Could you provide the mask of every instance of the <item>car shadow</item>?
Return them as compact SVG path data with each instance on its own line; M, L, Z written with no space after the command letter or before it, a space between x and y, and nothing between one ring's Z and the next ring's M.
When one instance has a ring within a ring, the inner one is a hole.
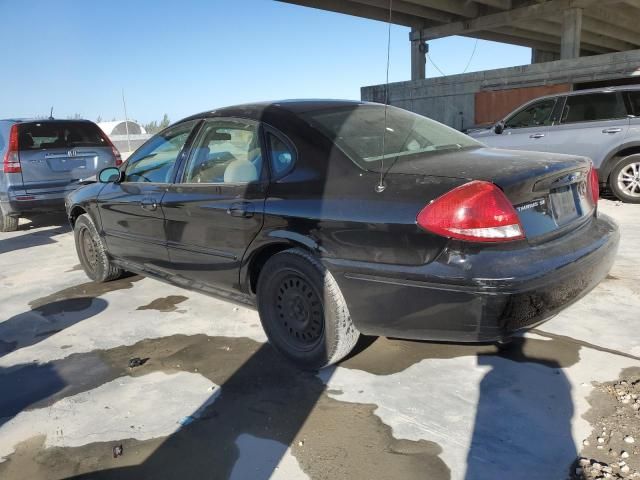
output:
M194 414L199 420L187 424L170 436L149 456L139 464L78 475L72 479L101 479L182 478L239 479L250 478L257 480L270 478L323 393L324 385L314 372L301 371L278 355L269 344L263 344L221 384L221 390L212 394ZM249 471L245 462L237 462L241 456L248 455ZM251 470L251 477L245 476Z
M21 224L16 235L13 235L8 238L0 238L0 254L6 253L23 249L56 243L55 237L70 232L70 226L65 214L41 215L34 217L27 223ZM47 227L56 227L54 228L45 228Z
M498 478L520 479L539 478L566 478L577 454L571 431L571 422L574 412L571 390L571 386L562 369L578 361L578 351L567 349L560 353L555 342L535 342L535 349L526 338L516 338L508 349L498 354L478 354L478 365L490 368L481 381L472 440L467 458L466 480L492 480Z
M51 302L40 305L28 311L14 316L0 323L0 358L18 349L34 345L63 330L104 311L108 304L104 299L91 297L76 297Z

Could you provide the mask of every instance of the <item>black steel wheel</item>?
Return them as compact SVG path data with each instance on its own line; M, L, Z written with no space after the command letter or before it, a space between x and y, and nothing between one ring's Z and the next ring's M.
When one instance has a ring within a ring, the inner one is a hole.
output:
M359 333L352 323L346 303L334 278L318 260L309 253L298 249L291 249L279 253L270 258L264 266L259 276L257 290L259 311L262 324L271 344L284 355L303 368L316 369L335 363L348 354L356 344Z
M97 282L104 282L120 278L124 272L111 261L107 254L105 246L91 218L86 213L77 217L74 227L74 234L77 254L81 264L85 272L89 278Z

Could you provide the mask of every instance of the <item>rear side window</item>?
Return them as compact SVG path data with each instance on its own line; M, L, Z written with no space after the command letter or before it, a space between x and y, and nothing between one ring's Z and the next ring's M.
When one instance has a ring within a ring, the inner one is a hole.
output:
M562 118L562 124L573 123L608 120L624 118L628 115L621 95L615 91L610 93L602 93L582 95L568 96L565 105Z
M269 156L271 171L273 179L278 179L290 172L293 167L295 158L294 152L292 150L282 139L269 132L268 137Z
M19 146L19 150L35 150L60 148L67 149L77 147L111 147L104 133L100 130L98 126L89 122L83 122L65 121L63 122L55 122L29 123L19 124L18 130Z
M640 117L640 91L631 91L627 93L630 104L631 110L631 114L637 117Z

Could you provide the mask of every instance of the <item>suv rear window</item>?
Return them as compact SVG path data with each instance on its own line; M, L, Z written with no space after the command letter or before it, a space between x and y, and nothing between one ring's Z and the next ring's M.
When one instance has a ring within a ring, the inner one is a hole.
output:
M101 131L97 125L89 122L66 121L54 122L49 121L40 123L36 122L20 124L18 128L19 146L19 150L33 150L61 148L65 149L77 147L105 147L110 146L105 134Z

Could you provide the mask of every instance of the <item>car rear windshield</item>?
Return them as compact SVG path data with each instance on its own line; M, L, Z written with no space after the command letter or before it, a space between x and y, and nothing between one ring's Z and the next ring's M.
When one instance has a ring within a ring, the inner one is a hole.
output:
M33 150L63 148L86 147L99 147L110 146L104 133L100 130L98 126L90 122L70 121L53 122L48 121L40 123L36 122L20 124L18 128L19 146L19 150Z
M419 154L421 156L449 150L459 150L465 148L480 147L482 144L455 130L430 119L396 107L388 106L385 113L384 105L364 105L342 107L329 110L320 110L303 114L307 121L326 135L361 167L368 170L378 170L382 165L384 144L384 160L389 159L395 162L407 161Z

